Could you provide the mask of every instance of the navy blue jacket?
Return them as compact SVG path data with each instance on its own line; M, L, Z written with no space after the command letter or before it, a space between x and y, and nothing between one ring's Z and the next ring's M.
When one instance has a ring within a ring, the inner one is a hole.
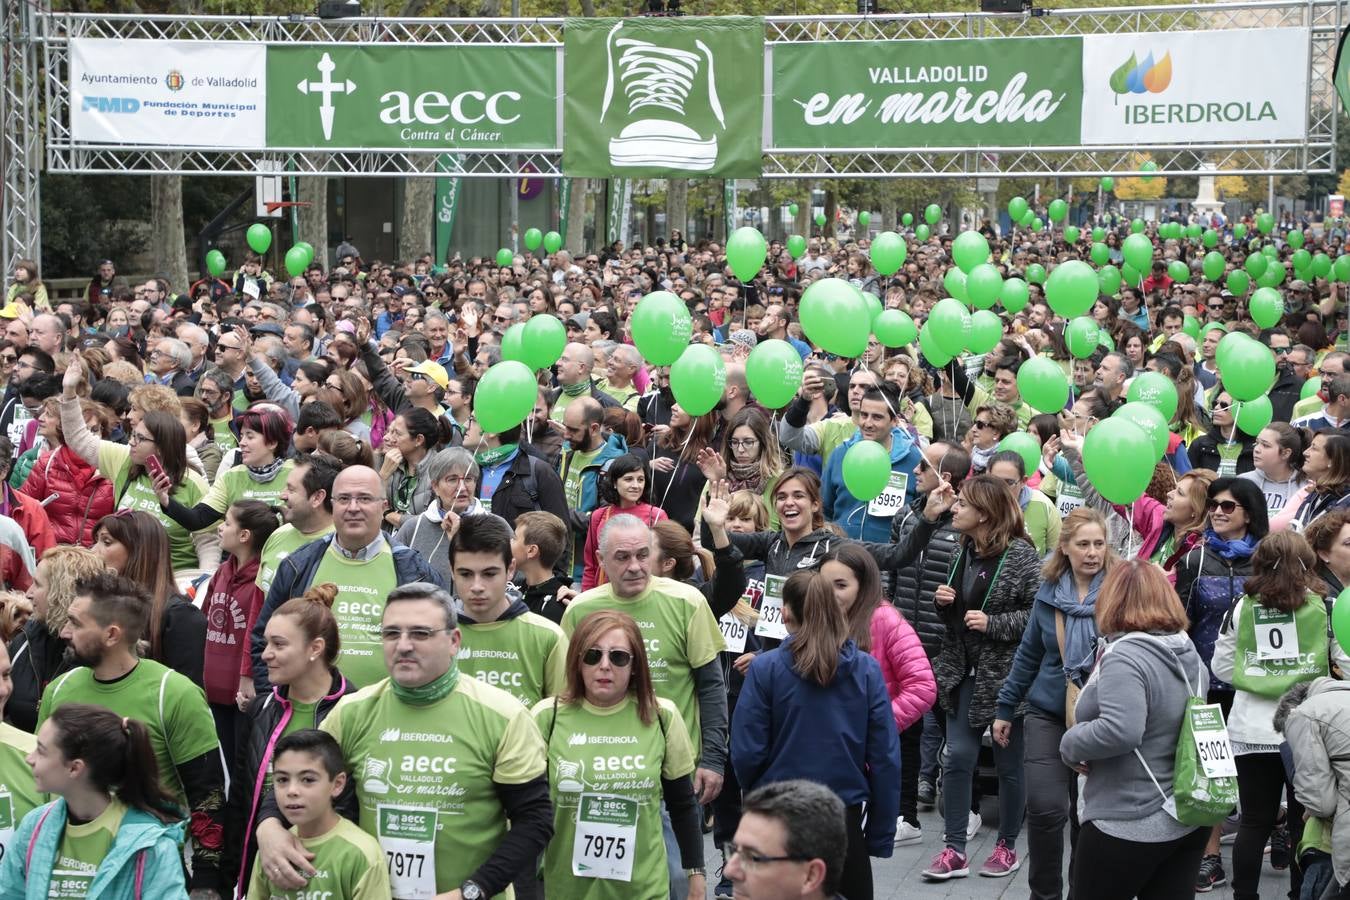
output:
M859 652L851 639L841 648L835 679L826 687L807 680L794 670L790 636L779 648L760 655L751 663L732 720L731 755L737 778L746 792L762 784L800 778L818 782L832 789L848 807L868 803L865 837L869 856L887 858L892 855L900 792L899 742L889 697L879 663L870 654Z

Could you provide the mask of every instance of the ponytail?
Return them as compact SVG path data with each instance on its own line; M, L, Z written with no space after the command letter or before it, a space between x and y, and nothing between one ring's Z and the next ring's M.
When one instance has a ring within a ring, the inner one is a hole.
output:
M49 719L58 731L56 747L66 760L80 759L85 762L90 780L97 789L110 796L114 795L127 806L147 813L167 823L181 820L183 812L161 782L158 763L147 727L140 720L119 716L106 708L83 704L67 704L58 708Z
M783 590L783 602L797 623L797 629L788 645L798 674L807 679L823 686L832 682L837 671L839 652L848 638L848 627L834 595L833 589L826 577L815 571L798 571L788 578Z
M322 637L324 643L323 658L328 668L333 668L340 650L340 642L338 625L331 608L338 592L338 586L330 581L313 586L300 596L287 601L275 610L273 616L291 616L304 637L306 644Z
M241 500L231 504L230 509L239 528L250 531L250 549L254 555L260 554L268 539L280 524L277 509L263 502L256 500Z

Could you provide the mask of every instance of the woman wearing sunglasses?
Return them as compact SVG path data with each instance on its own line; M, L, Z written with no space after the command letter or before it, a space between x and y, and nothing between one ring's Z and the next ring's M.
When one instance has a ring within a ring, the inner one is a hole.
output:
M966 437L965 445L972 457L972 468L976 475L986 471L1000 441L1018 428L1017 412L1010 407L990 404L978 407L975 412L972 426Z
M641 634L633 618L617 610L599 610L581 620L571 638L566 661L566 687L561 695L539 701L532 712L547 745L549 784L554 810L554 835L544 854L543 877L550 900L628 900L632 898L665 898L668 894L669 875L662 823L662 803L667 807L689 883L688 900L702 900L706 895L700 813L693 789L694 754L683 719L674 705L656 697Z
M1233 399L1220 383L1214 396L1214 402L1211 412L1211 429L1188 446L1187 452L1192 468L1206 468L1214 470L1221 476L1233 476L1252 471L1255 467L1253 455L1255 439L1238 428L1235 417L1235 404Z

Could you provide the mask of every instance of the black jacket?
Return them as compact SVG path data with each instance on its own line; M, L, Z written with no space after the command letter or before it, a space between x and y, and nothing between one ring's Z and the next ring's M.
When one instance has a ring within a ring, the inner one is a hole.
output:
M550 467L547 462L531 453L529 448L522 444L522 451L516 455L491 498L491 511L505 520L513 530L517 517L524 512L542 510L556 515L566 524L569 520L569 513L562 482L556 470Z
M930 660L937 654L947 630L934 603L934 593L939 586L947 583L960 536L951 526L952 517L950 512L944 514L930 534L917 539L914 530L921 519L926 496L919 496L893 521L891 543L864 543L864 547L870 551L883 572L892 571L892 602L917 632Z
M68 642L49 631L44 622L31 618L24 625L22 630L11 639L8 649L12 667L13 688L5 707L5 717L13 726L30 733L35 732L40 699L47 685L58 676L79 665L68 651Z
M1305 382L1297 377L1292 369L1282 366L1278 370L1276 383L1269 389L1268 396L1271 402L1273 413L1273 421L1290 423L1295 404L1300 400L1301 391Z
M1228 443L1216 429L1212 429L1187 447L1187 454L1193 468L1204 468L1219 471L1222 460L1218 445ZM1235 474L1239 475L1254 469L1253 451L1255 438L1235 429L1232 442L1240 447L1236 463Z

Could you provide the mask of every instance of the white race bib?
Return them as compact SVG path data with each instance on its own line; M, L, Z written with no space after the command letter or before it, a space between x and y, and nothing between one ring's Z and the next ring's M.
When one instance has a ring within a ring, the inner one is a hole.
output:
M3 863L6 854L10 851L15 829L18 823L15 817L12 794L6 792L0 792L0 863Z
M726 645L726 652L737 654L744 654L748 631L748 626L729 611L719 619L718 623Z
M886 488L868 504L867 514L876 517L893 518L904 504L906 495L908 478L907 474L899 472L891 472Z
M254 278L246 278L242 287L243 293L256 300L260 297L261 291L259 284Z
M575 876L630 882L636 849L636 836L639 805L636 800L612 795L583 794L578 805L572 860L572 871Z
M1257 656L1258 660L1280 660L1295 659L1299 657L1299 640L1293 613L1269 609L1259 606L1253 606L1254 630Z
M1071 485L1061 481L1056 499L1056 507L1061 517L1067 516L1073 510L1084 504L1084 498L1080 489L1075 485Z
M760 610L760 616L755 629L755 635L780 640L786 639L788 634L782 618L783 605L782 592L786 577L766 574L764 594Z
M1231 744L1221 708L1218 704L1192 706L1189 711L1197 754L1207 778L1233 777L1237 775Z
M400 900L432 900L436 894L435 867L435 843L437 812L434 808L379 805L377 809L377 838L386 855L392 895Z

